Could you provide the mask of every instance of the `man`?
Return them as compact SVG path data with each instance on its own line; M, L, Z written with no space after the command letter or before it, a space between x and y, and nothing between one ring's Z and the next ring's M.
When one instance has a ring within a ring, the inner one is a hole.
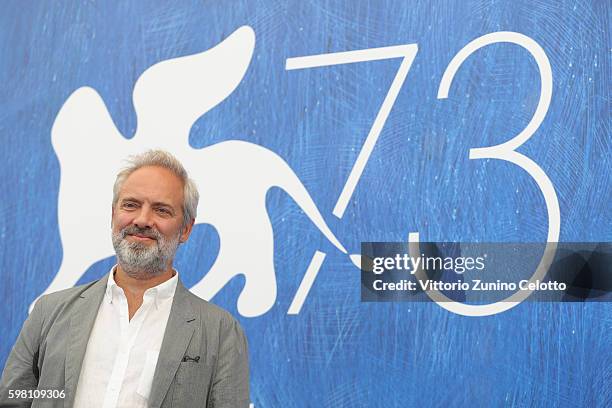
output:
M195 185L179 162L166 151L149 151L131 159L128 166L118 174L113 191L112 216L112 238L118 264L100 280L44 296L37 301L8 358L0 384L0 402L6 403L24 402L33 406L100 407L248 407L249 396L247 343L241 327L227 312L193 295L184 287L172 265L178 245L188 239L194 223L199 196ZM83 226L85 240L88 226Z

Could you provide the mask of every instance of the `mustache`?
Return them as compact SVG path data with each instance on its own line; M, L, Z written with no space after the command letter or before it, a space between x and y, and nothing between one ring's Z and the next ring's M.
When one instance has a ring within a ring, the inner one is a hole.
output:
M156 240L160 240L162 237L160 233L157 230L149 228L140 228L134 225L131 225L124 228L120 231L121 237L122 239L129 235L138 235Z

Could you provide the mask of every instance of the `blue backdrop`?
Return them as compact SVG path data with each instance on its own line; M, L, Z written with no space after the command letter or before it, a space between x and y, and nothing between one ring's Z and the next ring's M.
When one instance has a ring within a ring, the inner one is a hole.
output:
M310 193L327 223L351 254L359 252L360 241L406 241L409 232L419 231L422 241L545 242L549 223L541 192L527 173L510 163L497 160L469 160L469 149L502 143L518 134L531 120L541 91L537 64L525 49L513 44L494 44L477 51L460 67L446 100L436 98L441 78L453 56L476 37L499 31L517 31L541 45L552 66L552 99L542 125L518 151L536 161L553 183L560 205L560 241L609 241L611 237L610 52L610 1L355 1L81 2L3 2L0 17L0 191L0 265L2 329L0 333L0 366L5 362L33 300L45 290L58 271L63 254L58 221L60 163L51 143L51 128L62 105L75 90L86 85L100 93L119 131L129 139L138 127L131 95L136 79L157 62L206 51L246 24L255 32L255 53L236 91L194 123L189 136L190 147L198 149L227 140L242 140L263 146L284 158ZM251 399L256 407L551 406L610 406L612 402L612 307L607 303L524 303L504 313L478 318L453 314L432 303L360 303L360 272L328 242L288 195L273 187L265 198L274 233L274 255L278 292L274 306L265 314L249 318L239 315L235 303L245 281L238 275L211 300L239 317L249 340L251 363ZM416 43L419 49L342 218L332 215L335 204L400 65L401 59L387 59L300 70L286 70L287 58ZM213 263L221 242L214 227L202 223L179 253L177 267L186 286L194 285ZM315 250L328 254L298 315L287 312ZM109 270L113 257L92 263L79 282L94 280ZM85 208L88 198L75 195Z

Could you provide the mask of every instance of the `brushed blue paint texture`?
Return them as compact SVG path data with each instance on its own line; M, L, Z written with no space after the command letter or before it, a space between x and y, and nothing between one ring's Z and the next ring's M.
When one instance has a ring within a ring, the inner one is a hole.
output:
M0 191L0 290L1 296L0 365L4 363L33 299L47 286L58 269L63 255L57 223L59 164L51 145L50 129L63 102L78 87L91 86L101 94L120 132L131 138L137 126L131 96L135 80L147 68L158 61L205 51L242 25L250 25L256 33L255 54L243 81L232 95L196 122L188 140L195 149L233 138L263 145L283 156L306 185L327 221L350 251L357 252L361 241L402 241L414 230L426 241L541 241L546 238L547 218L543 197L530 177L516 166L496 160L468 160L468 149L501 143L519 133L530 120L540 95L537 66L527 51L515 45L497 44L478 51L460 68L446 101L435 98L441 76L453 56L472 39L496 31L517 31L538 41L549 57L553 73L553 98L546 118L536 133L519 151L535 160L554 182L561 209L561 241L609 241L611 237L610 38L610 1L493 0L445 1L233 1L179 2L3 2L0 17ZM475 319L452 314L433 304L361 304L358 271L325 241L293 201L280 190L270 190L266 203L275 231L275 260L279 289L276 307L261 317L240 320L246 329L251 353L252 400L256 407L562 406L601 407L612 405L612 305L525 303L499 315ZM420 49L343 218L333 217L332 209L399 65L398 59L286 72L286 58L417 42ZM187 284L193 284L210 268L220 244L214 228L201 224L178 255L178 268ZM311 258L316 249L329 253L299 316L285 314ZM237 315L235 303L243 282L237 277L212 300ZM91 266L80 282L98 278L114 263L107 258ZM87 197L73 197L87 207Z

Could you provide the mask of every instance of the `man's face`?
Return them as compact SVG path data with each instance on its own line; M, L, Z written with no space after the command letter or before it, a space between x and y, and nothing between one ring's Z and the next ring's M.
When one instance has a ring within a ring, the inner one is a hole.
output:
M155 166L146 166L135 171L125 180L119 193L117 203L113 209L112 224L113 243L120 264L127 274L135 278L146 279L163 273L172 262L179 243L186 241L191 231L191 225L183 226L183 182L169 170Z

